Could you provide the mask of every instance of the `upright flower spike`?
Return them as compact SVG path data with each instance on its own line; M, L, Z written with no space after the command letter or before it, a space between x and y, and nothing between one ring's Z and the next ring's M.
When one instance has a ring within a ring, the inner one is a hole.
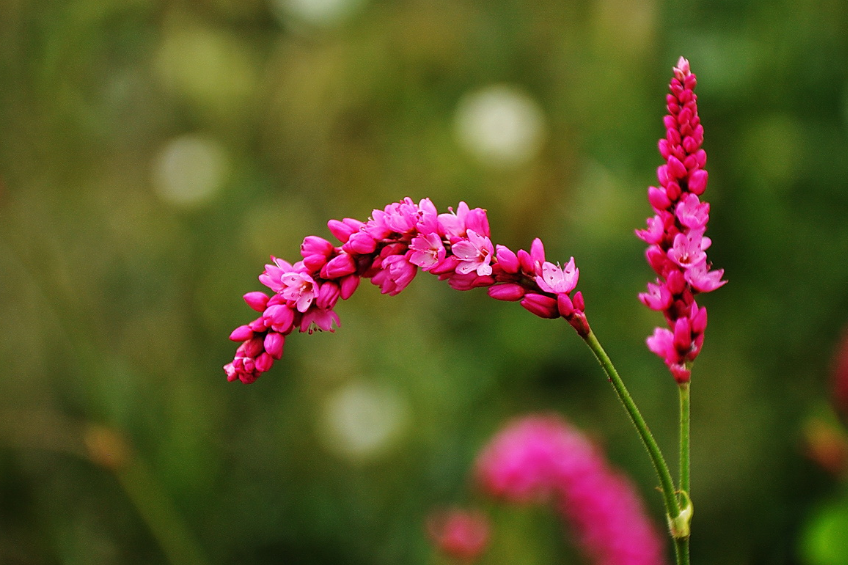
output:
M698 117L697 100L694 90L697 81L687 60L681 57L674 69L666 99L668 114L663 118L667 134L658 142L659 151L665 163L656 170L660 187L649 186L648 198L655 215L647 219L647 230L636 230L637 236L648 244L646 259L658 276L656 283L648 283L648 292L639 295L640 300L651 309L664 312L668 328L657 328L647 340L648 348L663 359L677 382L684 383L690 380L690 366L702 348L706 323L706 309L697 305L695 298L699 293L709 292L724 285L723 270L712 270L706 254L711 242L704 234L709 217L709 204L700 199L707 187L706 154L701 147L705 133Z
M589 332L582 295L574 291L580 275L573 258L563 267L546 261L542 242L536 238L529 252L520 249L517 254L502 245L495 246L490 239L490 229L485 210L460 203L456 210L441 214L428 198L417 204L408 197L374 212L366 223L349 218L328 221L328 229L341 243L341 248L318 236L306 236L301 246L302 260L292 264L273 257L258 280L275 294L270 297L260 292L250 292L243 297L250 307L261 314L259 318L233 331L229 339L241 343L232 362L224 367L228 379L251 383L281 358L286 337L298 327L301 332L332 331L341 324L334 307L339 299L345 300L352 295L363 278L370 279L384 294L396 295L408 286L420 270L436 275L458 291L487 286L490 296L498 300L517 301L527 310L543 318L564 317L584 338ZM687 209L691 216L699 211Z

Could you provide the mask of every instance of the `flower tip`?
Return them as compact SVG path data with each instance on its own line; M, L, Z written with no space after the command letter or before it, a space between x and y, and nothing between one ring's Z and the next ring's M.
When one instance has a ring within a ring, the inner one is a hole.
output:
M673 69L675 75L681 75L677 77L683 79L690 74L691 74L689 61L681 55L678 60L677 65Z

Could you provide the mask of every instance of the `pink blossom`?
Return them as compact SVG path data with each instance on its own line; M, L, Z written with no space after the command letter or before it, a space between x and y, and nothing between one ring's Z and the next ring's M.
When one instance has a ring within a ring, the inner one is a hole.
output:
M409 258L409 262L420 267L426 272L442 261L445 257L446 253L445 248L440 236L435 232L425 234L419 235L412 240L410 244L410 248L413 252Z
M706 262L706 255L704 252L704 240L702 232L694 231L687 234L679 233L674 238L672 247L668 252L668 257L678 265L686 269Z
M706 262L702 262L689 268L684 274L686 282L699 292L710 292L724 285L727 281L721 280L724 269L709 271Z
M577 430L559 417L536 415L515 420L503 428L481 452L476 463L476 480L488 494L514 502L550 502L572 529L581 548L595 565L660 565L665 563L662 541L656 528L647 517L641 500L628 478L610 467L599 450Z
M579 276L579 269L576 268L573 256L564 268L549 262L545 261L542 266L542 275L536 277L536 280L542 290L556 294L565 293L569 293L576 287Z
M690 192L678 202L675 211L675 215L682 225L693 230L704 230L709 218L709 203L701 203L697 195Z
M307 332L311 334L316 331L325 331L334 332L334 325L339 328L341 324L336 312L332 310L323 310L319 308L313 308L303 315L300 328L300 332Z
M280 293L285 299L296 303L296 307L299 312L306 312L315 297L315 282L310 275L304 273L294 272L290 272L281 276L281 282L284 287Z
M644 304L653 310L660 311L666 310L670 305L672 301L672 294L665 285L648 283L648 293L640 293L639 298Z
M466 274L476 270L477 275L482 276L490 275L492 271L490 264L494 252L494 248L488 237L479 235L474 230L468 229L467 234L468 239L457 242L452 245L453 254L461 261L456 268L456 272L460 274Z

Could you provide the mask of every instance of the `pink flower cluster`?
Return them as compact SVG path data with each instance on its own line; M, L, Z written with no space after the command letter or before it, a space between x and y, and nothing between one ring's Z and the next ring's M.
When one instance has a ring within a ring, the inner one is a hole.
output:
M458 291L487 286L489 296L498 300L517 301L530 312L543 318L564 317L583 337L590 332L584 313L584 302L581 292L572 293L580 275L573 258L564 266L546 261L543 243L534 239L529 252L521 249L516 253L502 245L492 245L486 211L479 208L471 209L462 201L454 212L440 213L428 198L417 204L409 198L372 212L372 217L366 222L348 218L328 222L329 231L341 242L340 247L318 236L306 236L301 246L301 260L293 264L273 257L258 279L274 293L252 292L243 296L248 305L261 314L257 319L234 330L229 339L240 343L233 361L224 366L228 379L251 383L282 356L285 337L297 328L302 332L330 331L341 324L334 308L339 299L347 299L354 293L363 277L369 279L385 294L396 295L409 285L419 270L432 273Z
M513 502L551 502L574 531L576 540L595 565L660 565L665 562L663 544L657 530L647 517L640 498L627 478L609 466L600 451L577 430L559 417L535 415L519 419L509 424L494 437L478 458L476 476L485 491L494 496Z
M727 282L721 280L724 270L712 270L705 254L712 241L704 235L709 217L709 204L700 200L707 186L706 153L701 147L704 133L698 114L695 94L696 76L690 72L689 62L681 57L674 69L667 101L668 114L663 118L667 136L659 141L659 150L666 163L658 168L659 187L649 186L648 199L656 215L647 220L647 228L636 232L649 246L646 252L647 261L659 277L655 283L648 283L648 292L639 295L640 300L650 308L664 313L669 329L658 327L647 341L649 349L664 360L678 383L689 382L690 366L702 348L707 320L706 308L698 306L695 300L697 294L715 290Z

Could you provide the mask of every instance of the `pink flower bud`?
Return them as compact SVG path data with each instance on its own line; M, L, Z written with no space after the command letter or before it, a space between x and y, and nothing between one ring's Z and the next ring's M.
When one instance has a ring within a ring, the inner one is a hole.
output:
M266 352L274 359L281 359L283 352L284 336L271 330L265 337L263 345Z
M490 286L487 291L489 296L497 300L508 301L517 301L523 298L526 292L524 288L521 285L512 283L506 283L493 286Z
M356 264L351 255L342 252L327 263L321 270L321 277L328 279L337 279L356 272Z
M542 318L552 319L560 316L559 312L557 308L557 299L548 296L532 293L527 293L520 303L522 307L526 309L530 312Z
M250 292L244 295L245 302L253 309L258 312L263 312L270 298L263 292L255 291L257 292Z
M351 235L357 231L351 226L339 220L331 219L328 223L328 227L333 236L337 238L342 244L346 243L349 239Z
M264 352L257 357L254 366L256 371L260 372L265 372L269 370L273 365L274 360L270 354L266 352Z
M566 293L562 293L557 295L557 308L560 315L566 318L571 317L574 312L574 308L573 303L570 297Z
M688 172L684 164L680 160L673 156L670 156L667 162L669 174L674 178L678 179L687 178Z
M698 169L693 171L689 177L688 183L688 187L691 192L696 195L702 195L706 188L708 177L707 171L703 169Z
M514 274L518 272L521 266L516 254L504 245L496 245L496 258L498 263L506 273Z
M648 187L648 199L651 206L657 210L662 210L666 209L671 205L671 201L667 195L665 190L653 186Z
M234 330L230 335L229 339L236 342L241 342L249 340L253 337L254 333L252 329L247 325L242 325Z
M340 278L340 295L343 300L346 300L352 296L358 287L360 281L360 277L354 274L353 274Z

